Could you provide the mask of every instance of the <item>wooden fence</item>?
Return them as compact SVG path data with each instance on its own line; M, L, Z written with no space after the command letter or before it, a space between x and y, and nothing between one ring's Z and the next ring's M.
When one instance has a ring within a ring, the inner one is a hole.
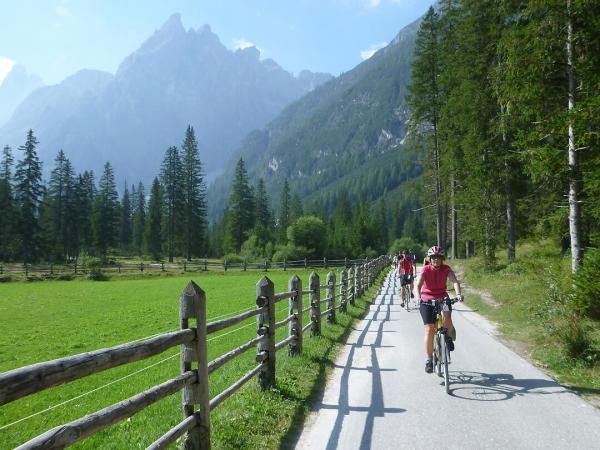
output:
M333 324L336 320L336 312L346 313L348 303L352 304L373 284L376 277L391 261L388 255L342 270L338 282L333 272L328 273L325 284L321 284L320 276L313 271L308 281L308 289L303 289L302 280L295 274L291 278L285 292L275 293L274 284L265 276L256 284L256 307L235 316L207 323L206 310L206 296L203 290L191 280L180 296L180 330L139 341L23 367L0 374L0 406L31 394L118 366L153 356L177 345L181 345L181 372L179 376L113 405L79 419L54 428L21 445L18 449L64 448L131 416L160 400L182 389L183 420L150 445L148 449L163 449L185 434L184 447L188 449L209 449L211 429L210 412L255 376L261 389L268 389L275 384L276 352L287 346L289 356L302 353L305 332L309 330L311 336L321 335L321 317ZM235 325L256 315L258 336L208 363L207 336ZM229 387L209 400L209 375L228 362L252 348L256 348L256 366ZM275 304L287 299L289 303L289 315L279 322L275 322ZM275 330L288 324L288 337L279 342L275 341ZM303 324L303 314L309 312L308 324ZM309 297L308 306L304 306L304 295ZM321 300L321 290L325 290L326 296Z
M149 273L172 272L179 273L209 271L248 270L258 270L267 271L273 269L322 268L326 269L344 267L366 263L369 259L329 259L325 258L317 259L306 259L277 262L267 260L255 261L232 262L227 260L205 260L181 261L172 263L162 262L136 262L119 263L97 267L88 267L79 263L65 264L20 264L0 263L0 275L8 276L13 275L29 277L30 276L84 276L93 271L97 271L107 274L130 273Z

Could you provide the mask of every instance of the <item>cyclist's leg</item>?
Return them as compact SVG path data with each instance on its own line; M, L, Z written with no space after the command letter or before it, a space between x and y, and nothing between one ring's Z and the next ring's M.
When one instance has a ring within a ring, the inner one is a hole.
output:
M424 304L420 304L420 311L421 315L424 325L424 339L425 351L427 359L431 359L433 355L433 339L435 331L436 326L435 313L435 309L431 306Z

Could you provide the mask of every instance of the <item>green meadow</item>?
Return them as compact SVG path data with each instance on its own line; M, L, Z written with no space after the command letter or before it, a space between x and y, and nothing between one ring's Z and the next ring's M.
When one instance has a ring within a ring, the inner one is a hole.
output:
M268 273L250 272L206 273L182 276L122 279L100 282L81 280L0 284L0 372L39 362L116 345L179 329L179 295L191 278L206 292L208 319L213 320L255 308L255 284L265 274L275 283L275 292L285 291L292 272L274 271ZM338 325L329 325L323 320L323 337L305 339L305 353L299 357L289 358L285 349L277 353L277 386L267 393L259 392L254 379L238 394L227 400L212 413L212 443L214 448L278 448L293 440L294 432L322 384L339 342L348 331L350 323L364 311L364 299L369 299L375 287L346 315L338 315ZM151 358L119 367L32 395L0 407L0 448L12 448L51 428L93 412L136 394L179 374L178 347ZM160 401L129 419L76 444L73 448L144 448L181 420L181 393ZM209 356L210 360L256 336L255 317L209 337ZM252 349L210 375L210 398L231 384L256 364ZM277 304L277 321L287 316L287 300ZM305 290L310 272L299 271ZM278 331L277 342L287 335L287 326ZM327 272L320 273L323 284ZM309 303L305 295L304 307Z

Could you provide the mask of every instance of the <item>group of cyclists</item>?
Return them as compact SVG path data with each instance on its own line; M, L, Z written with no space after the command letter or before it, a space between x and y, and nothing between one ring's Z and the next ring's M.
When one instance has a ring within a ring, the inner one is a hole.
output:
M406 296L404 286L410 284L410 298L418 297L420 312L425 328L424 340L426 357L425 370L428 374L433 372L433 342L436 326L436 316L434 307L437 302L442 303L443 326L447 331L447 339L449 351L454 351L454 342L451 336L453 328L451 315L452 307L447 291L447 282L450 281L453 285L456 294L459 301L463 300L460 284L453 271L445 262L445 252L443 248L436 246L429 248L423 263L423 267L417 277L415 253L409 249L400 252L395 259L394 263L397 275L400 279L401 285L401 306L410 301ZM416 277L416 290L414 283Z

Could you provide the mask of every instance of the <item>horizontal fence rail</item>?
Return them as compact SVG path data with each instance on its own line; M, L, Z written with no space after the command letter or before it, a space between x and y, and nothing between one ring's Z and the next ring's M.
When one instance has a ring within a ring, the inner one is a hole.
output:
M290 356L302 353L304 332L310 331L311 336L320 336L322 315L331 323L336 322L336 312L342 313L373 284L376 277L392 260L386 255L370 261L316 260L332 268L339 262L344 269L337 275L330 271L325 278L326 284L321 285L319 275L313 271L308 280L308 289L303 289L302 280L296 275L292 276L285 291L276 294L274 285L268 277L261 278L256 286L255 308L223 319L207 323L206 312L206 296L203 290L193 282L189 283L180 296L180 330L139 341L23 367L0 374L0 405L5 404L54 386L72 381L107 369L153 356L175 346L180 345L181 374L134 396L79 419L54 428L21 445L18 449L51 448L63 448L92 435L141 411L150 405L181 390L183 417L181 422L154 441L148 448L162 450L184 435L183 447L187 449L210 449L210 412L255 377L261 389L270 389L275 383L276 353L286 347ZM209 362L207 347L209 334L229 328L256 316L257 336ZM256 349L256 366L213 398L208 397L209 375L251 349ZM275 303L288 299L288 315L279 322L275 322ZM275 330L288 325L288 336L276 343ZM315 261L306 260L287 263L303 263L305 268ZM303 323L304 314L308 312L308 323ZM321 300L322 289L326 293Z
M181 261L171 263L163 262L125 262L99 266L95 265L91 266L84 263L54 264L32 264L0 263L0 276L6 277L15 276L36 277L34 276L66 278L82 276L90 276L94 274L130 274L159 273L163 272L174 273L200 272L204 271L253 270L267 271L274 269L280 269L284 270L302 268L308 269L325 268L347 268L368 263L368 259L335 259L331 260L324 258L322 259L309 259L275 262L267 260L257 261L232 262L225 260L203 260Z

